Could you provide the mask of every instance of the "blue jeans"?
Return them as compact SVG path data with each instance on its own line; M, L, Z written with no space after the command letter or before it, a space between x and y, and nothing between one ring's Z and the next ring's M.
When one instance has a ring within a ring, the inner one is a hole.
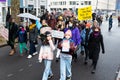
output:
M53 74L51 68L51 66L52 60L49 60L45 59L44 61L45 69L43 75L42 80L48 80L48 76Z
M30 41L30 53L28 54L32 55L35 51L36 53L36 50L35 45L33 41Z
M60 80L66 80L66 77L71 77L72 75L71 68L72 56L68 54L61 53L60 58Z

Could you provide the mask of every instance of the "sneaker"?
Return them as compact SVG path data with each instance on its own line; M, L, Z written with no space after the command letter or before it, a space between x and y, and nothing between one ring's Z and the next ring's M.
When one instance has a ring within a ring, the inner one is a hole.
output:
M65 80L71 80L71 77L67 77L67 79Z
M38 46L36 43L35 47L37 48Z
M37 55L38 53L39 52L34 52L33 55Z
M84 65L87 65L88 63L87 59L86 61L85 59Z
M32 58L32 55L28 55L27 59L28 57L28 59Z
M95 74L95 70L96 71L94 68L91 72L91 74Z
M53 74L52 74L48 76L48 80L49 79L53 77Z

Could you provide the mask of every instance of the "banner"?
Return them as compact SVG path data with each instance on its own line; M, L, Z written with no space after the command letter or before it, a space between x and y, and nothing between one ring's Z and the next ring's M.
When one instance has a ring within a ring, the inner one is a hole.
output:
M63 39L64 37L64 32L62 31L53 30L51 31L52 37Z
M88 20L92 19L92 6L88 6L90 7L78 8L78 20Z
M4 26L0 26L0 35L4 38L6 38L4 39L8 41L8 28L7 30Z

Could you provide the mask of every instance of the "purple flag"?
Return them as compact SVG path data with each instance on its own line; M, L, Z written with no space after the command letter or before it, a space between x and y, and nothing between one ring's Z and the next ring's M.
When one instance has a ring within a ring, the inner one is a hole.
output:
M6 0L0 0L0 2L6 2Z

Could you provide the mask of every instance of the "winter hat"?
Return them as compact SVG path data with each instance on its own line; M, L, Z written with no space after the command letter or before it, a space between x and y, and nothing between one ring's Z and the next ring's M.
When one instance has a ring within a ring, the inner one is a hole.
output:
M88 22L86 25L86 28L90 28L91 26L90 22L89 24Z
M65 33L65 36L68 35L71 37L72 37L72 33L71 30L67 30Z
M45 33L46 37L49 36L51 36L51 32L47 31Z
M61 16L58 17L59 20L63 20L63 17Z

